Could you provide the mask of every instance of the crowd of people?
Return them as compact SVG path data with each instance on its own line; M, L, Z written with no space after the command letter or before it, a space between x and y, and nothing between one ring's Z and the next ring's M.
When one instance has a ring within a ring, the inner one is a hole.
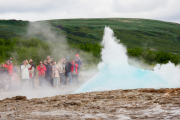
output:
M39 86L49 86L57 88L57 87L62 86L68 85L78 84L79 73L80 73L82 63L82 59L80 58L78 54L77 53L72 61L70 61L69 57L64 57L57 62L53 60L53 58L48 55L47 56L46 60L42 61L40 61L38 66L37 66L34 64L32 59L23 61L22 65L20 65L20 73L21 85L18 87L25 88L26 88L34 90L35 88L35 79L37 75L38 76L39 82ZM1 88L5 90L6 91L11 90L15 87L11 87L15 85L12 84L12 79L14 79L16 72L17 74L17 70L13 65L12 58L11 58L7 60L5 64L3 63L1 64L0 71L0 82ZM36 76L36 71L38 73Z

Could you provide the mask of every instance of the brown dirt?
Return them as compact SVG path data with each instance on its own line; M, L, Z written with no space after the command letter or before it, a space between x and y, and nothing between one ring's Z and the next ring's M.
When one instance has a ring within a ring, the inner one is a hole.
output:
M0 101L0 115L1 119L18 119L16 120L23 119L55 119L59 120L64 119L69 119L76 120L83 119L87 120L118 119L180 119L180 88L168 89L144 89L122 90L115 90L109 91L95 92L75 94L63 95L59 95L52 97L38 98L28 99L24 96L18 96L10 98L5 99Z

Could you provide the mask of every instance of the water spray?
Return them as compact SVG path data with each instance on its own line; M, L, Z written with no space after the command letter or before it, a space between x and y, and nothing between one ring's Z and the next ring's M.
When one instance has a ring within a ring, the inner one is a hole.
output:
M128 64L128 57L126 54L126 48L123 44L119 44L117 39L114 36L113 29L112 31L109 27L105 27L103 39L102 44L104 47L101 52L102 56L102 61L98 66L99 72L91 79L78 89L75 93L89 92L96 91L110 90L121 89L126 89L147 88L166 88L164 87L172 88L179 87L180 85L180 79L179 72L180 74L180 69L170 62L169 63L165 65L161 65L161 67L159 70L159 65L155 65L154 71L145 70L136 68Z

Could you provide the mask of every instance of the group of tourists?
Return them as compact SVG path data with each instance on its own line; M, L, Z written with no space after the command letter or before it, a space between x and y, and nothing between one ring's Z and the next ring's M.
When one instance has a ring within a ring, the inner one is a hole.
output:
M35 86L36 71L39 74L37 74L39 81L39 86L49 86L56 87L56 88L60 86L78 84L78 80L81 67L82 63L82 59L80 58L78 54L77 53L72 61L70 61L69 57L64 57L57 62L53 60L53 58L48 55L47 56L46 60L42 61L40 61L38 66L37 66L34 64L32 59L23 61L22 65L20 65L20 74L21 84L21 88L26 88L34 90ZM3 63L1 64L0 71L0 82L1 88L5 90L6 91L10 90L11 87L9 86L13 86L12 83L12 79L14 76L15 72L17 72L17 69L13 66L13 62L11 60L14 58L11 58L7 60L5 64Z

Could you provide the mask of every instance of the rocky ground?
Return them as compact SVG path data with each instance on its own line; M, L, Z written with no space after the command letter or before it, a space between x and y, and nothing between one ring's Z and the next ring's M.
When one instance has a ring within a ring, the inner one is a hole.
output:
M122 119L176 119L174 120L180 119L180 88L172 89L144 89L122 90L117 90L97 92L83 93L77 94L59 95L52 97L38 98L28 99L24 96L18 96L4 99L0 101L0 119L18 119L16 120L25 119L40 119L44 120L55 119L59 120L64 119L69 119L76 120L83 119L87 120Z

